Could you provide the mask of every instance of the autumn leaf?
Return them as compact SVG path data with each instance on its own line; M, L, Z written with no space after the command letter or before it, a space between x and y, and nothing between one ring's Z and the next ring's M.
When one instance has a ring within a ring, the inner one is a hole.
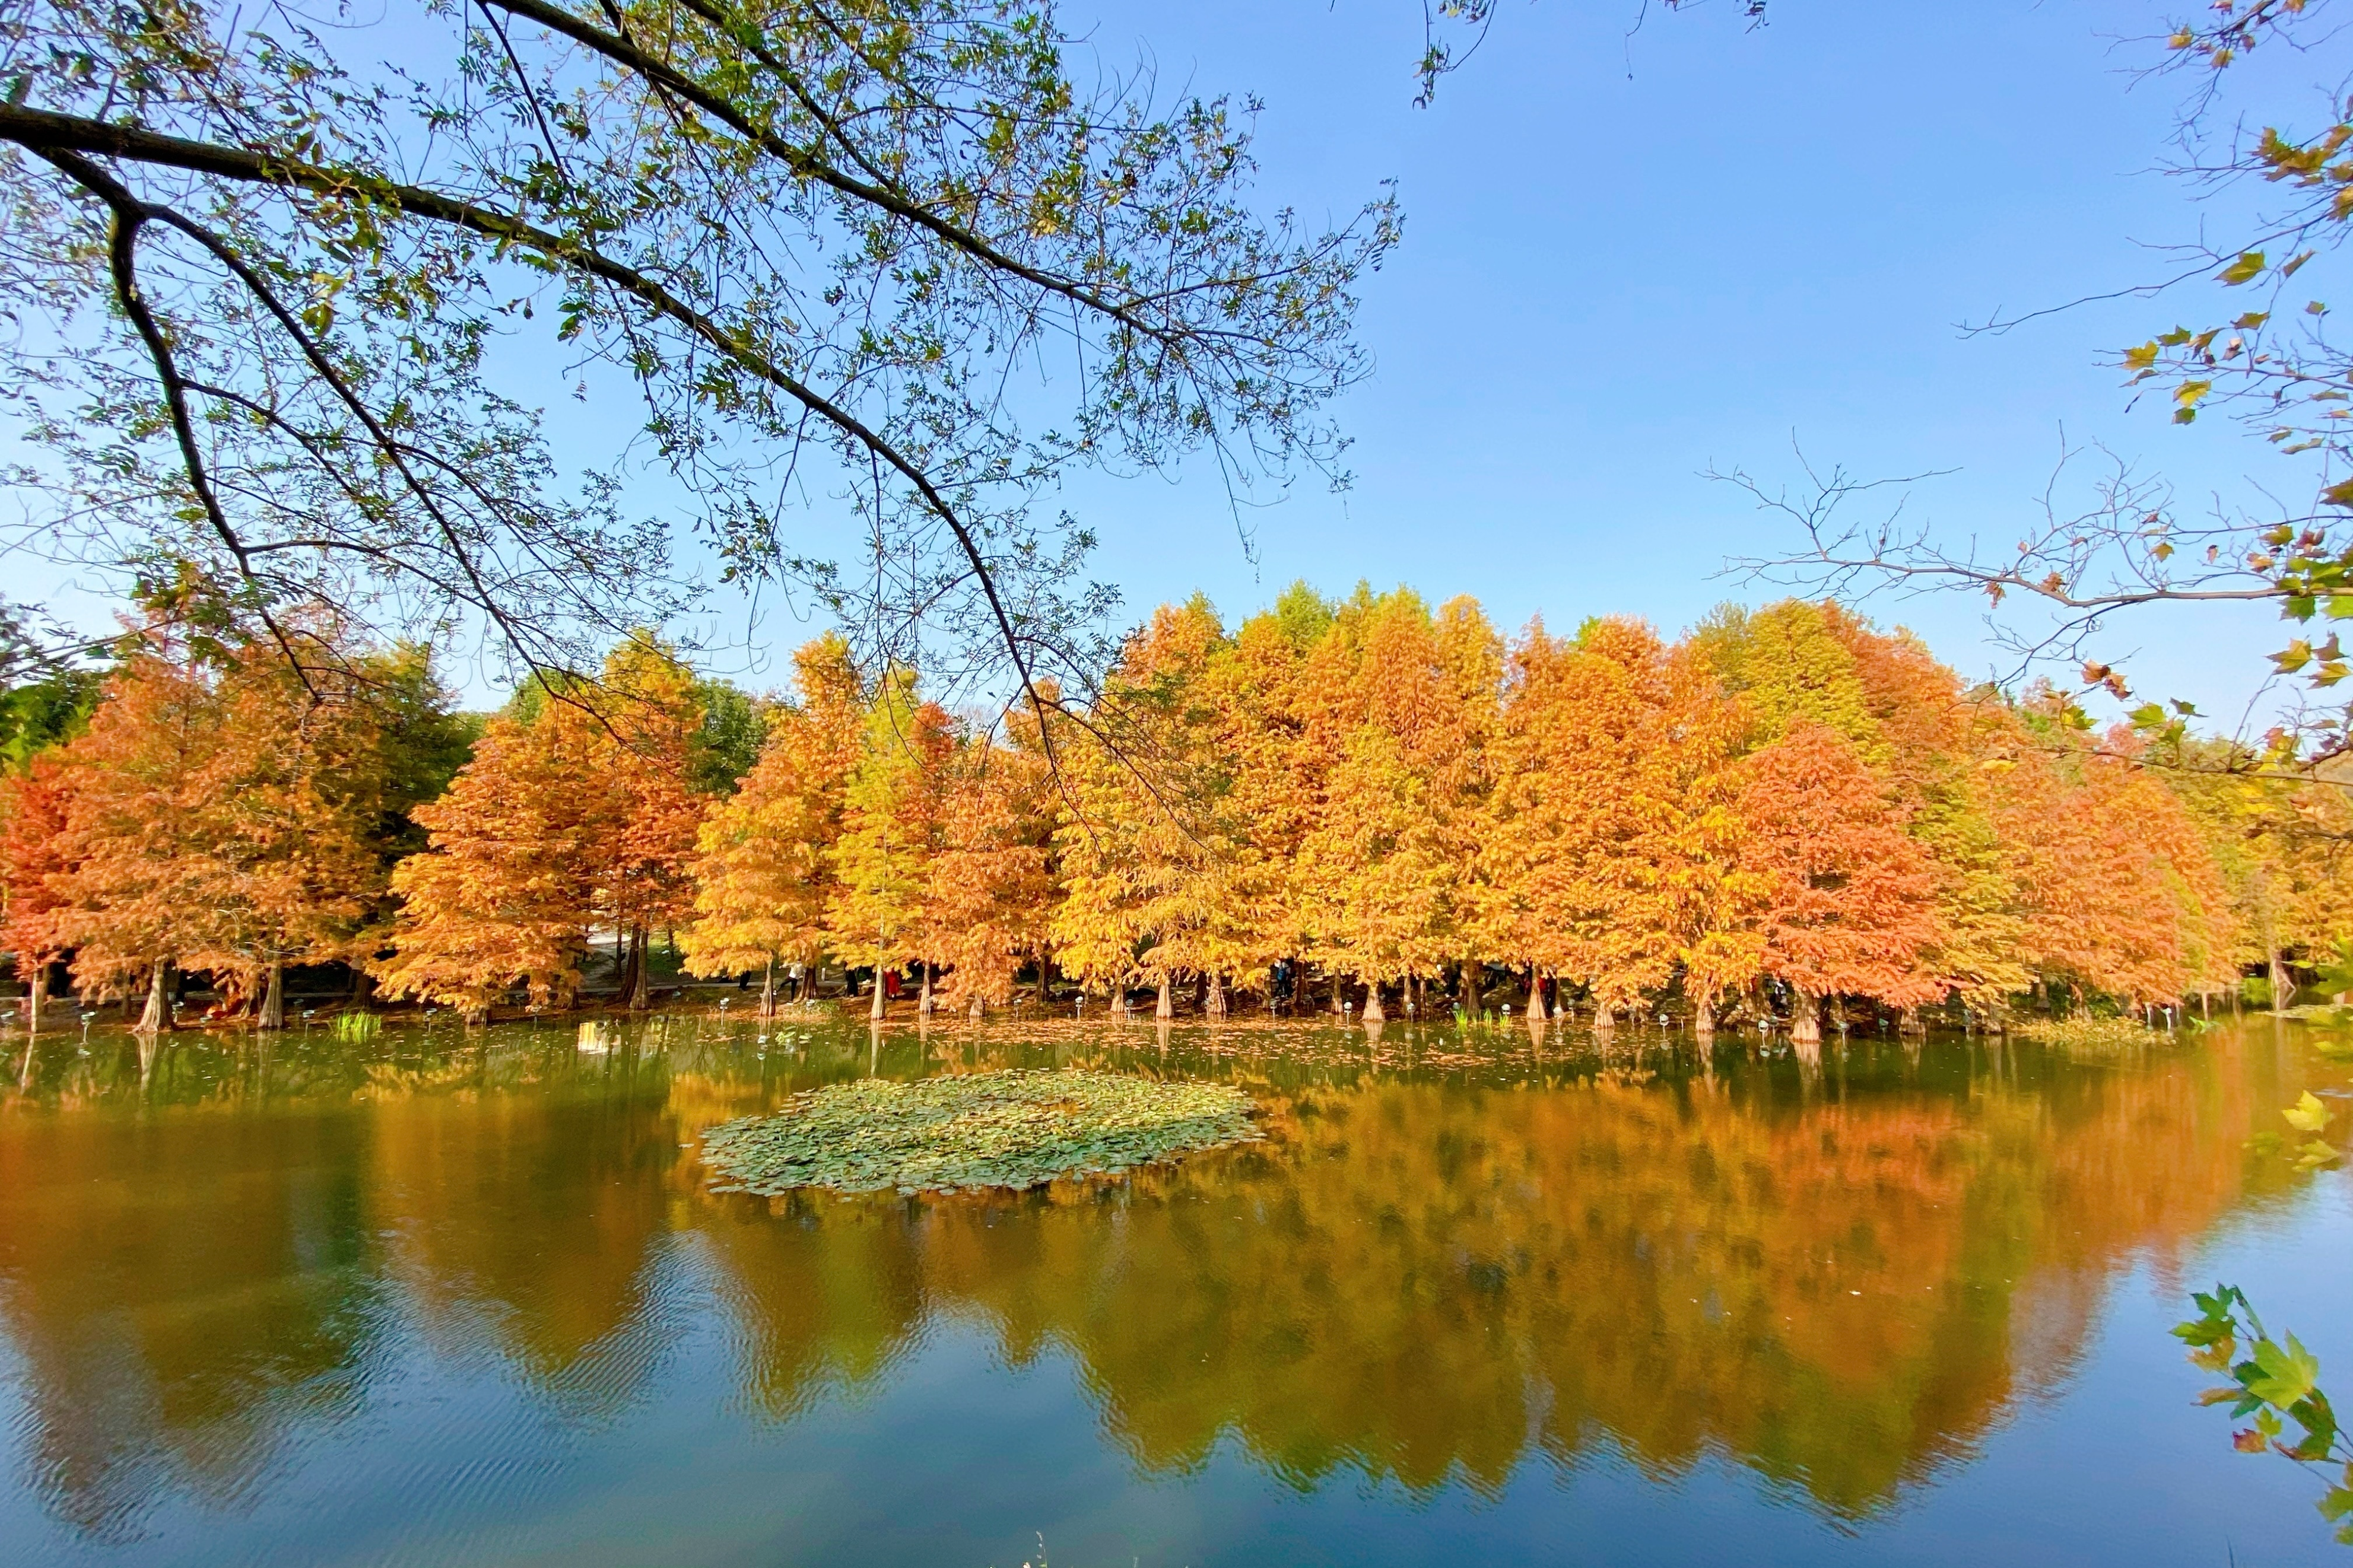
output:
M2252 1350L2253 1368L2242 1380L2250 1394L2283 1409L2297 1404L2314 1391L2319 1373L2318 1361L2291 1334L2284 1346L2269 1339L2259 1340Z
M2266 265L2265 253L2259 251L2250 251L2242 254L2225 267L2217 276L2217 280L2228 286L2241 286L2252 280L2263 272Z

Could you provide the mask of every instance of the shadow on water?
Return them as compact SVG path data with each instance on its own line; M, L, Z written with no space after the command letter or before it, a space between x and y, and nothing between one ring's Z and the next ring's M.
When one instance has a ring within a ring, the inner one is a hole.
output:
M496 1369L561 1433L625 1428L681 1378L679 1347L708 1327L729 1347L702 1393L757 1427L789 1429L883 1379L941 1322L983 1325L1006 1365L1075 1363L1094 1411L1073 1449L1112 1444L1143 1477L1194 1475L1226 1444L1295 1493L1353 1484L1496 1496L1530 1462L1568 1469L1605 1453L1663 1479L1725 1458L1829 1522L1868 1521L1961 1459L2083 1355L2108 1281L2129 1266L2169 1266L2223 1220L2280 1201L2287 1178L2243 1147L2295 1089L2344 1077L2266 1027L2098 1058L1978 1039L1856 1040L1805 1058L1748 1038L1542 1029L1023 1023L892 1027L792 1015L772 1027L681 1016L635 1026L393 1028L358 1045L301 1030L284 1037L59 1037L11 1062L0 1110L0 1320L21 1384L20 1486L85 1542L135 1539L163 1500L245 1508L375 1402L404 1355ZM985 1199L715 1198L693 1154L699 1130L827 1081L997 1066L1079 1065L1237 1080L1260 1099L1271 1142L1103 1182ZM419 1507L496 1510L495 1487Z

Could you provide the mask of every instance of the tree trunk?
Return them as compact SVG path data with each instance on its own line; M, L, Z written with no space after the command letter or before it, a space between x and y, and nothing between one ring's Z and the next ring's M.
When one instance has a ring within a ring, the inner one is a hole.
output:
M1592 1027L1597 1033L1605 1033L1612 1031L1615 1026L1614 1010L1611 1006L1597 998L1595 1002Z
M1543 994L1543 984L1540 972L1534 964L1529 967L1526 992L1526 1010L1529 1016L1539 1020L1545 1019L1547 1015Z
M1386 1016L1382 1004L1380 984L1377 979L1366 982L1366 996L1363 1017L1366 1025L1377 1025L1385 1022Z
M760 1016L764 1021L772 1020L776 1011L776 960L771 955L765 966L760 1008Z
M1208 978L1208 986L1205 1009L1211 1017L1224 1018L1228 1012L1227 994L1221 975L1214 975Z
M1905 1008L1903 1012L1899 1030L1904 1037L1925 1037L1928 1033L1928 1026L1923 1009L1917 1005Z
M1482 974L1483 964L1465 958L1459 964L1461 988L1461 1005L1467 1016L1476 1018L1482 1010Z
M883 966L879 961L874 971L872 982L872 994L870 1007L870 1019L878 1023L885 1017L886 1003L886 986Z
M280 1030L286 1026L283 965L281 962L274 962L269 966L264 996L256 1026L265 1030Z
M1715 1028L1715 1009L1710 1002L1701 1001L1694 1004L1694 1028L1695 1036L1702 1040L1712 1038Z
M1404 1002L1409 1019L1418 1019L1419 1008L1421 985L1419 973L1409 973L1406 978L1404 992Z
M923 965L923 982L919 1007L921 1016L930 1016L934 1011L933 979L933 965L927 959Z
M1170 978L1165 973L1159 982L1155 1017L1161 1019L1173 1018L1174 1013L1173 1005L1172 984Z
M479 1027L488 1026L491 1017L491 1006L488 1002L470 1004L462 1012L462 1021L467 1027Z
M1820 1039L1820 999L1805 991L1798 991L1791 1020L1791 1040L1797 1044L1818 1045Z
M45 961L35 965L27 988L27 1037L37 1034L40 1025L40 1017L46 994L49 965Z
M1345 978L1335 971L1331 977L1331 1013L1335 1018L1345 1016Z
M2268 881L2262 869L2258 867L2251 876L2252 891L2257 910L2260 932L2263 942L2271 992L2271 1011L2274 1016L2284 1015L2287 1004L2284 966L2281 959L2274 916L2268 892Z
M142 1016L136 1027L138 1032L152 1034L173 1028L174 1022L168 999L172 964L169 959L160 959L153 965L151 973L151 983Z
M625 955L622 960L618 999L628 1011L644 1011L650 1005L647 976L646 932L642 926L631 926L627 932Z

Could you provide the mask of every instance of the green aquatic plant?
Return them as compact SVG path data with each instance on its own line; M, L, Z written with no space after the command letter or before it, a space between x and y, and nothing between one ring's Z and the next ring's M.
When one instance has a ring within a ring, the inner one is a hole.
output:
M2166 1031L2149 1028L2128 1017L2078 1016L2061 1019L2031 1019L2012 1024L2009 1029L2013 1038L2070 1050L2105 1050L2145 1047L2164 1038Z
M1010 1069L899 1082L868 1078L796 1094L776 1114L725 1121L704 1133L702 1156L717 1178L712 1190L773 1195L812 1185L847 1194L1028 1188L1065 1177L1116 1173L1152 1162L1259 1139L1249 1094L1229 1085L1162 1081L1095 1070Z
M376 1038L381 1030L382 1021L379 1016L365 1012L347 1012L336 1016L332 1026L332 1035L338 1042L355 1045L368 1043Z

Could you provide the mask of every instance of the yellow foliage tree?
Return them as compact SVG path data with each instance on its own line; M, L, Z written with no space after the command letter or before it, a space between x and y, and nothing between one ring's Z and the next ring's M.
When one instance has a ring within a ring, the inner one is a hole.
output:
M798 702L774 712L757 761L734 795L712 803L699 830L696 857L691 867L696 919L680 935L688 971L705 976L762 972L762 1017L775 1016L778 964L816 965L824 949L827 905L836 894L831 850L839 833L849 776L857 760L863 727L862 691L846 641L835 635L807 645L797 656Z

